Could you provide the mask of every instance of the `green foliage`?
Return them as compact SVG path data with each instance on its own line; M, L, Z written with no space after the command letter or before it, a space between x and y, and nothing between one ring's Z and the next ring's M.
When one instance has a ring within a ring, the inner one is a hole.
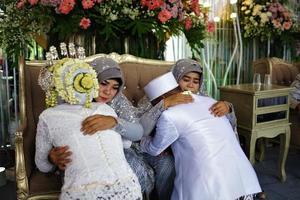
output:
M52 18L47 15L48 9L40 7L29 12L29 8L19 9L15 6L17 1L13 0L4 0L4 2L0 8L4 12L0 16L0 47L3 48L8 56L18 56L23 50L25 45L30 44L33 38L37 35L48 30L52 22ZM37 17L36 13L38 8L40 13L41 12L45 13L45 15ZM49 22L46 24L45 22Z
M147 57L155 56L155 52L164 48L165 41L171 36L177 35L184 33L192 49L199 51L203 46L202 41L206 35L207 10L201 8L199 4L188 0L164 0L156 1L162 4L157 6L149 1L131 0L106 0L98 1L64 0L60 1L46 0L34 2L30 1L10 0L4 0L5 4L1 6L5 13L0 19L5 23L0 23L0 46L10 53L19 53L37 34L45 34L48 36L50 45L57 45L57 41L64 42L68 42L68 38L77 34L83 34L89 37L95 36L98 43L108 51L115 51L114 48L119 48L124 49L121 44L128 38L137 38L135 39L130 39L130 47L137 46L134 51L135 55L139 56L143 55ZM186 19L192 19L191 27L187 31L185 28ZM148 44L155 46L152 52L147 56L148 49ZM86 2L95 3L87 8ZM63 2L68 2L68 6L63 7ZM101 51L98 47L96 50ZM65 10L61 10L62 6Z

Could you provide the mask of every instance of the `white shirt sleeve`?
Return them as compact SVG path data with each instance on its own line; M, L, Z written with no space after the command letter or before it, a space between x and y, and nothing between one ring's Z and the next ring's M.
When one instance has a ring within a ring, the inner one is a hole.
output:
M52 141L50 138L48 127L45 121L40 117L39 120L37 127L36 140L36 145L35 162L38 169L42 172L49 172L54 170L55 168L55 166L50 163L48 159L48 155L51 149L53 148Z
M154 137L148 136L143 137L141 141L141 147L142 151L154 156L158 155L171 145L172 143L178 139L179 135L177 130L174 124L168 118L168 117L163 114L162 114L157 123L155 136Z

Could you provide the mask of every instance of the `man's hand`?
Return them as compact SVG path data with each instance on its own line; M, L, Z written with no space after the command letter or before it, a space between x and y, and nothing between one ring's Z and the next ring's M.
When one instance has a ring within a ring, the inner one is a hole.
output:
M100 131L110 129L114 127L117 123L117 121L114 117L110 116L106 116L97 114L96 115L90 116L85 119L82 123L82 126L81 131L82 131L84 135L92 135L98 131Z
M70 155L73 153L69 151L69 147L68 146L64 146L62 147L55 147L50 151L48 157L49 155L49 161L55 165L61 170L65 170L67 166L67 164L71 162Z
M180 104L190 103L193 102L193 99L191 95L184 94L180 93L175 93L177 94L174 94L164 99L164 108L166 108L166 109L173 106Z
M224 101L219 101L217 102L211 106L210 110L212 115L220 117L225 115L229 113L230 111L230 107L228 103Z

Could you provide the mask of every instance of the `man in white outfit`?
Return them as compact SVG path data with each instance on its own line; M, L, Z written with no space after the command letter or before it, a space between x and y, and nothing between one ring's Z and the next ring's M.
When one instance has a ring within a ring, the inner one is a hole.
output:
M192 95L194 99L193 103L179 105L171 107L162 113L157 123L155 137L148 136L141 139L141 150L154 156L158 155L171 145L175 160L176 176L171 200L221 200L248 199L261 199L261 189L255 172L253 168L243 152L238 142L230 124L226 117L216 117L211 114L209 109L216 101L209 97L196 95ZM144 89L151 102L155 102L159 99L175 93L182 92L178 89L178 85L171 72L167 73L150 82Z

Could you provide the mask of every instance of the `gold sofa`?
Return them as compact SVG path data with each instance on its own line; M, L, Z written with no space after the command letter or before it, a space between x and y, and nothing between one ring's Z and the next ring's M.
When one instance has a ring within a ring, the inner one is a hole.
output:
M265 58L254 61L253 64L254 73L260 73L262 78L263 76L264 78L264 74L271 74L272 82L274 84L288 86L294 81L296 76L300 73L300 62L292 64L285 61L281 59L274 57L271 58ZM300 148L300 115L295 111L291 109L290 110L289 119L292 124L291 127L291 145L295 147Z
M38 75L41 67L45 65L45 61L36 61L26 62L20 57L19 74L20 105L21 125L16 134L16 155L16 174L17 196L17 200L30 199L57 199L60 191L61 183L60 177L54 173L42 173L37 170L34 162L35 148L35 142L36 128L39 115L45 108L44 97L44 93L39 86L37 82ZM140 98L144 95L143 88L148 82L159 75L168 71L173 62L145 59L128 55L119 55L115 53L108 54L110 55L102 54L96 55L86 58L86 61L90 61L98 57L108 57L117 61L120 65L124 74L125 80L124 93L133 104L136 104Z

